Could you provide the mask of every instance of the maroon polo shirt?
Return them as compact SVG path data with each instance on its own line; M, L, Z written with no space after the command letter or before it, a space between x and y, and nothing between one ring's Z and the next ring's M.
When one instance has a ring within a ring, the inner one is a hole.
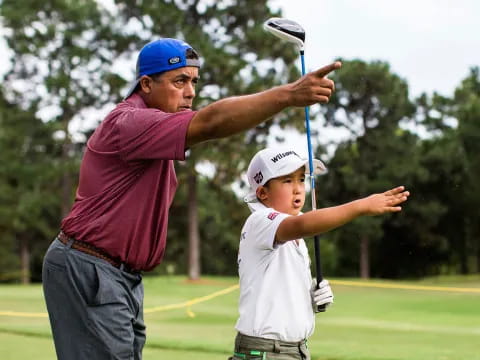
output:
M150 270L160 263L165 250L168 221L168 212L176 190L177 182L173 160L185 160L185 143L188 124L196 112L190 111L167 113L147 107L139 95L134 94L126 100L120 103L100 124L88 141L81 166L79 183L74 204L68 216L63 219L61 228L67 235L96 246L136 270Z

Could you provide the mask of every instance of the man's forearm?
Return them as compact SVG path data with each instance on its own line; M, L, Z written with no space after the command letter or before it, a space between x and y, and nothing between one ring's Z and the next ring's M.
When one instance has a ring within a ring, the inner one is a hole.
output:
M187 139L187 145L189 146L203 141L225 137L253 128L289 106L288 85L283 85L256 94L232 97L223 99L213 103L200 110L194 117L191 122L189 131L190 135Z
M276 87L256 94L227 98L209 105L199 111L191 120L187 131L186 148L203 141L229 136L256 126L289 106L308 106L317 103L327 103L334 89L334 82L326 77L330 72L340 68L341 62L334 62L302 77L294 82Z

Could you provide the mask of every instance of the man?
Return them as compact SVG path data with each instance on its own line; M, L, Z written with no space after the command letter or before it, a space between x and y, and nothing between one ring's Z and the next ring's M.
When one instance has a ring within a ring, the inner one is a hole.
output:
M140 52L137 62L137 76L126 97L104 120L89 139L81 166L79 184L73 207L61 224L61 231L46 253L43 271L43 287L58 359L140 359L145 339L145 328L143 320L143 290L141 272L150 270L160 263L164 253L169 210L177 185L173 160L185 160L185 150L207 140L225 137L254 127L289 106L305 106L320 102L327 102L334 88L333 82L325 77L330 72L342 66L337 62L309 74L294 82L255 94L224 99L213 103L198 111L191 111L200 65L199 56L190 45L176 39L163 39L147 44Z

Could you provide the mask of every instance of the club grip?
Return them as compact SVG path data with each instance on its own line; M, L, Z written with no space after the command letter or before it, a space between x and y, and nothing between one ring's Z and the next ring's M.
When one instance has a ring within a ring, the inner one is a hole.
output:
M317 283L316 285L317 289L319 288L319 284L323 279L323 277L321 267L320 246L320 239L319 235L315 235L314 238L314 243L315 261L315 265L316 279ZM325 312L326 308L326 304L322 304L324 305L317 306L317 311L320 312Z

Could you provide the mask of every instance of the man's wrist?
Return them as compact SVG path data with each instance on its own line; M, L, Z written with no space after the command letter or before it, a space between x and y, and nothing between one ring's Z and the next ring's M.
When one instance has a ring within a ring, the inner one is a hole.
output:
M284 109L288 107L293 106L293 98L291 95L291 86L290 84L287 84L283 85L277 86L269 90L270 91L271 91L273 96L273 100L277 103Z

